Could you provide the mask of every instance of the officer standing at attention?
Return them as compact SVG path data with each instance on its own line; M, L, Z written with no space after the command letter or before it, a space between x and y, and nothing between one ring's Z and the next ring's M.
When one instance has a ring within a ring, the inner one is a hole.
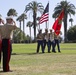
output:
M11 52L10 47L11 42L10 41L10 37L12 30L15 30L17 28L16 25L15 21L11 21L14 23L14 25L10 25L10 23L8 26L8 21L9 23L11 18L12 20L12 17L8 16L6 19L6 21L7 23L2 26L0 26L0 30L2 41L2 45L3 59L3 72L9 72L10 70L9 64L10 60L11 53L10 55Z
M42 52L43 53L44 53L43 44L43 37L42 30L41 28L38 32L37 37L37 53L39 53L40 46L41 46Z
M7 25L16 25L14 21L13 20L13 16L9 16L9 17L6 22ZM10 40L11 44L10 43L11 48L10 46L11 50L11 55L12 53L12 43L13 35L13 31L12 31L10 36Z
M52 45L52 52L56 53L55 48L55 44L54 35L55 33L51 30L53 29L50 29L49 38L50 50Z
M48 53L50 53L50 49L49 42L49 36L48 29L45 29L45 32L43 33L44 39L44 52L45 50L46 45L47 45L48 51Z
M59 43L60 35L62 35L61 31L56 31L60 33L59 34L58 36L55 32L54 38L55 42L55 48L57 44L58 52L62 52L60 50L60 43L59 45L60 41Z

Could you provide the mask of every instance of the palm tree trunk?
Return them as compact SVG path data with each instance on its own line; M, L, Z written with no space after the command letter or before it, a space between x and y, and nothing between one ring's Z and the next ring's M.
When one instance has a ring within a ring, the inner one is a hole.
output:
M66 43L68 41L67 36L67 15L65 15L64 20L64 42Z
M24 40L24 23L25 23L23 18L23 42Z
M36 42L36 14L34 10L33 14L33 18L34 28L34 42Z
M32 42L31 39L31 27L29 27L30 35L30 42Z
M73 23L71 21L71 26L73 26Z
M21 38L21 21L19 21L20 23L20 40ZM21 43L21 40L20 41Z

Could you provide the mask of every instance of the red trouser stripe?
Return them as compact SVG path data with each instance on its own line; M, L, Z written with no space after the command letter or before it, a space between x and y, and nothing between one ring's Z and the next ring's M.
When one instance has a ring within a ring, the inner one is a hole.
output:
M7 54L8 52L7 61L7 68L6 66L7 72L9 70L9 66L10 56L10 40L8 40L8 47L7 51L8 49Z

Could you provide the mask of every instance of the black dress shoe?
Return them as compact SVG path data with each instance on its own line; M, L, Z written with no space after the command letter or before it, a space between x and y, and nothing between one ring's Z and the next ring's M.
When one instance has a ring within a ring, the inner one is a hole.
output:
M61 53L61 51L59 51L57 52Z
M50 53L52 52L47 52Z
M51 51L55 53L57 52L55 51Z
M7 70L9 71L2 71L5 72L14 72L11 70Z

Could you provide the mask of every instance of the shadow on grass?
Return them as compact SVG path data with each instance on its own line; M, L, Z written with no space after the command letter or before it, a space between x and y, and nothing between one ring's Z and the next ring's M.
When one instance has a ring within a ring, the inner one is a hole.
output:
M5 73L2 71L0 71L0 73Z
M12 53L12 55L32 55L41 54L45 54L43 53L39 52L41 53Z

